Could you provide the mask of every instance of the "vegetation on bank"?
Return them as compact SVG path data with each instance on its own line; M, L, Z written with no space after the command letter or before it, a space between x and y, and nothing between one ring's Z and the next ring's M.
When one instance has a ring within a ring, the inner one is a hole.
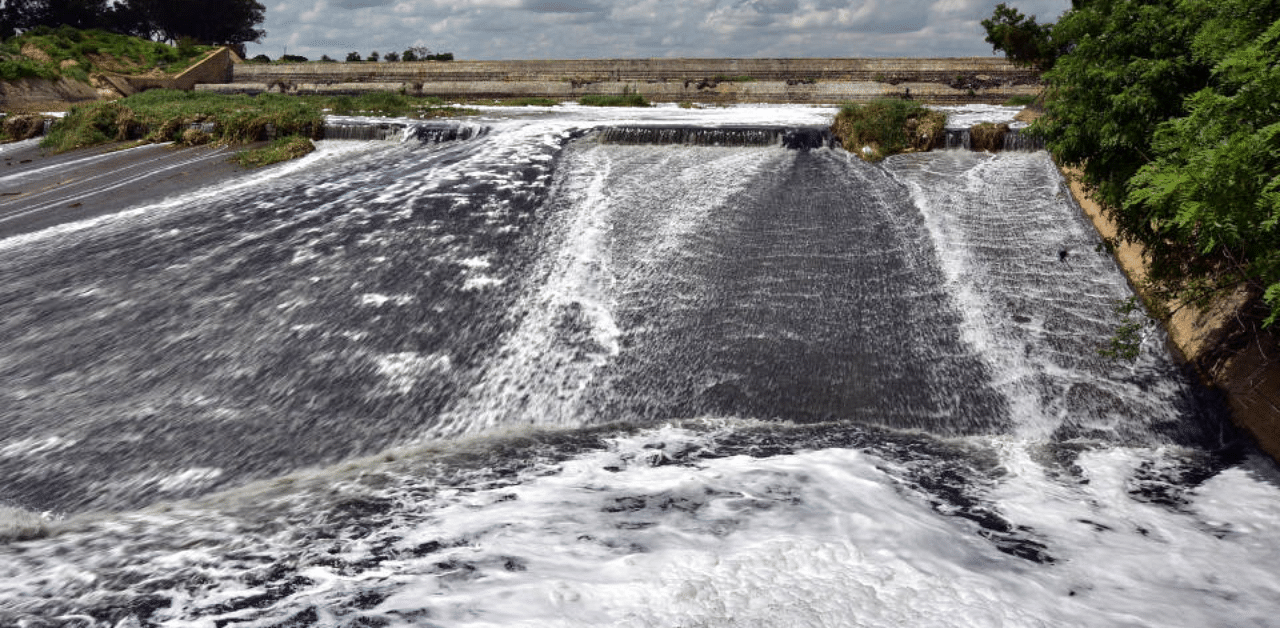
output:
M79 105L51 128L41 145L57 151L88 147L115 141L172 142L189 145L206 143L243 144L258 141L269 136L280 137L294 136L317 139L323 134L325 114L387 116L420 118L465 115L473 111L447 106L437 98L416 98L389 92L353 96L229 95L171 90L151 90L113 102L102 101Z
M639 94L631 93L630 94L612 95L585 95L578 99L578 104L585 106L612 107L650 107L649 101Z
M204 44L240 44L250 41L259 41L265 33L259 26L265 19L265 7L256 0L10 0L0 3L0 38L7 38L17 33L25 33L43 27L51 28L72 27L83 29L98 29L114 33L176 43L188 40Z
M233 159L239 165L250 168L260 167L298 158L307 155L315 150L315 146L309 138L297 135L293 135L275 140L265 147L243 151L239 152Z
M1273 325L1280 317L1280 111L1275 102L1280 90L1280 2L1251 0L1093 0L1075 3L1054 25L1040 25L1001 5L987 27L992 44L1013 59L1051 68L1042 76L1048 85L1045 115L1029 129L1042 137L1059 164L1078 168L1091 195L1117 225L1120 238L1143 245L1150 262L1147 294L1162 302L1202 303L1244 284L1261 300L1263 325Z
M0 80L10 81L25 78L37 78L53 80L64 77L89 82L89 73L104 70L117 73L135 75L158 70L168 74L180 73L213 48L197 45L185 40L179 47L99 30L80 30L69 27L52 28L41 26L0 43Z
M168 90L150 90L116 101L100 101L76 106L61 120L54 124L41 144L58 152L116 141L135 140L158 142L242 144L257 141L270 134L277 136L297 135L316 139L323 131L323 114L317 103L294 97L268 94L251 97ZM209 125L213 127L199 135L186 134L194 125Z
M928 150L945 140L945 114L925 107L917 102L898 99L879 99L866 104L847 104L843 106L833 122L832 131L846 149L869 161L878 161L888 156L904 152Z
M357 95L323 96L301 95L295 97L315 104L329 113L337 115L351 115L405 117L422 119L476 114L475 110L456 107L435 96L417 97L395 92L373 92Z

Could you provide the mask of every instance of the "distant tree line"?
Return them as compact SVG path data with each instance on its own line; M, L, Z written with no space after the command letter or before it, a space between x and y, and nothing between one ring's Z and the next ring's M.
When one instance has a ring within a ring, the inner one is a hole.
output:
M116 33L175 43L185 39L202 44L240 44L259 41L266 33L260 27L265 18L265 6L255 0L0 0L0 36L5 38L41 26L53 27L66 26L82 29L100 29Z
M1041 24L1002 4L985 24L989 41L1013 61L1045 69L1045 114L1029 131L1041 135L1059 164L1078 167L1091 194L1117 224L1121 238L1144 245L1150 263L1149 286L1156 296L1194 303L1244 284L1259 298L1267 326L1280 318L1280 0L1076 0L1055 24Z
M389 62L440 61L454 61L454 53L433 53L430 49L420 46L416 46L405 50L401 53L389 52L383 55L376 51L371 52L367 58L362 58L358 52L350 52L346 57L346 62L359 62L363 61L376 62L383 60Z
M357 52L349 52L345 58L346 62L375 62L383 61L387 62L444 61L454 61L454 53L433 53L425 47L413 47L406 50L402 53L390 52L383 55L376 51L371 52L367 58L362 56ZM310 61L306 56L284 54L278 60L287 63L301 63ZM249 60L258 63L268 63L272 61L270 57L264 54L259 54ZM320 62L337 62L326 54L319 59Z

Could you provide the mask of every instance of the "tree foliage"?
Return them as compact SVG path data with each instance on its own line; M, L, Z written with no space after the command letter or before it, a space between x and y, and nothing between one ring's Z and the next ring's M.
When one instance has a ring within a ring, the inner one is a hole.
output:
M1 0L0 5L0 36L5 37L40 26L69 26L82 29L97 28L128 35L147 37L175 43L185 38L207 44L237 44L260 40L265 33L260 27L265 18L265 7L256 0L121 0L115 3L104 0Z
M1116 223L1122 238L1142 244L1150 257L1152 286L1166 297L1197 299L1244 281L1257 288L1270 308L1270 323L1280 317L1280 107L1280 0L1077 0L1052 28L1051 40L1066 43L1054 67L1043 75L1049 87L1045 117L1032 126L1061 164L1078 168L1092 195Z
M1053 39L1053 23L1038 24L1034 16L1026 16L1016 9L1002 3L997 5L992 17L981 22L987 34L986 41L992 45L994 50L1005 52L1007 58L1016 64L1033 66L1045 71L1051 68L1059 53Z

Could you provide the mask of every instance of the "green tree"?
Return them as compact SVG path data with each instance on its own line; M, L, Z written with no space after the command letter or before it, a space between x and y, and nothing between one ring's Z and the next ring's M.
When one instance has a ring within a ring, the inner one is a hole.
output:
M1270 308L1270 323L1280 315L1280 266L1279 211L1280 111L1275 105L1280 89L1276 76L1280 0L1077 0L1052 28L1052 41L1063 43L1064 52L1044 78L1049 87L1045 116L1033 126L1060 164L1078 168L1089 191L1118 226L1120 238L1142 244L1149 254L1152 284L1166 297L1199 297L1246 280L1260 288Z
M53 27L68 26L79 29L100 28L108 25L108 17L110 10L106 0L4 0L0 5L0 35L8 36L19 30L23 31L39 26Z
M357 52L352 51L348 53L345 59L346 62L361 62L362 60L361 55Z
M1059 54L1058 46L1054 44L1052 23L1038 24L1034 16L1027 17L1016 9L1002 3L997 5L992 17L981 22L987 34L986 41L992 45L994 50L1005 52L1007 58L1016 64L1034 66L1041 70L1050 70Z
M1242 48L1227 53L1221 43L1250 33L1250 24L1216 22L1203 29L1192 46L1205 58L1224 55L1212 70L1211 84L1186 99L1187 114L1160 124L1153 139L1154 158L1133 177L1123 213L1145 219L1151 234L1152 279L1170 295L1195 299L1244 281L1257 287L1269 309L1268 325L1280 318L1280 109L1275 105L1280 91L1280 21L1276 21ZM1266 17L1251 22L1255 30Z
M237 44L260 41L266 32L259 27L265 18L265 7L256 0L125 0L122 4L129 11L143 21L143 25L153 38L164 41L176 42L183 37L189 37L206 44Z

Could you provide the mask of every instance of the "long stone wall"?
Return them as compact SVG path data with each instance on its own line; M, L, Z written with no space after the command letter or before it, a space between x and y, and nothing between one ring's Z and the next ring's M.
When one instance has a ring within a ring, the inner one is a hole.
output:
M732 102L831 102L867 100L888 95L908 95L927 102L1002 102L1013 96L1037 94L1040 86L1036 73L995 57L927 59L901 58L862 59L842 58L812 59L651 59L484 61L368 63L235 64L230 83L199 85L197 89L222 92L355 93L390 89L414 94L461 98L543 97L573 99L590 94L637 93L655 101Z

